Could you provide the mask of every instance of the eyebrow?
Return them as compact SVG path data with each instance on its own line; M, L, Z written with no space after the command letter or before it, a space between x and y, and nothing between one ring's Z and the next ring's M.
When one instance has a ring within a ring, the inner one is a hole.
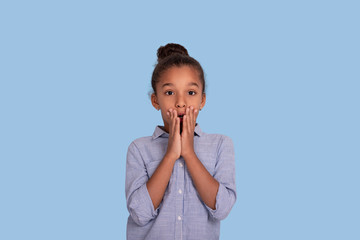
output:
M173 86L173 84L171 83L166 83L162 85L162 89L163 88L167 86Z
M199 87L199 85L197 83L193 82L192 82L187 85L189 86L194 86Z
M187 85L189 86L194 86L199 87L199 86L196 82L192 82ZM162 89L163 88L167 86L175 86L171 83L166 83L162 85Z

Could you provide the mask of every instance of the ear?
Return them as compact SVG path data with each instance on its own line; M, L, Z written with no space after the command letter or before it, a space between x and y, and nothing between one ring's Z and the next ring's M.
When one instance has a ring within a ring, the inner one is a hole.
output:
M204 93L202 93L202 98L200 108L201 109L205 106L206 100L206 94Z
M157 98L156 94L154 92L151 96L151 100L152 104L156 110L159 110L160 108Z

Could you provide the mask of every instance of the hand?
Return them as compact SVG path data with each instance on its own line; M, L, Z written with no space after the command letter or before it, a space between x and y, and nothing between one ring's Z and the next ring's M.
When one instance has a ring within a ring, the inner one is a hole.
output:
M175 160L176 160L180 157L181 151L181 146L180 125L180 120L177 114L176 110L169 109L168 113L166 114L170 117L169 130L169 136L167 150L166 154Z
M194 131L196 123L196 120L199 112L198 109L194 109L192 106L186 109L186 113L183 118L183 122L181 138L181 156L185 157L195 153L194 150Z

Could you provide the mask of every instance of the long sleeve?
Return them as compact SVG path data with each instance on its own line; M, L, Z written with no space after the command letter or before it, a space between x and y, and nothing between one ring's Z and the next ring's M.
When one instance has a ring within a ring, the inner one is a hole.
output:
M219 182L219 188L217 193L216 198L215 210L212 209L205 204L205 205L208 210L211 217L217 220L222 220L226 218L230 212L236 200L235 165L234 147L231 138L223 136L222 140L219 145L218 154L213 177Z
M126 167L126 175L125 186L127 206L130 215L134 222L140 226L144 226L158 215L159 208L154 210L153 204L146 186L146 184L149 178L147 172L144 162L138 148L133 141L128 147Z

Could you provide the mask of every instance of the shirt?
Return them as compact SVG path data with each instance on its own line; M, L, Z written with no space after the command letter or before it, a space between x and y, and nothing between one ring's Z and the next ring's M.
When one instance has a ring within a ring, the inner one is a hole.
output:
M198 158L211 175L220 183L216 197L215 211L207 206L201 199L192 181L183 157L176 160L169 182L160 205L155 210L146 186L147 182L154 172L166 153L169 134L157 125L152 136L138 138L129 145L127 154L125 187L127 206L129 213L127 225L127 240L134 240L169 240L173 239L180 240L219 239L220 231L220 221L228 215L236 200L235 169L234 149L232 140L227 136L219 134L207 134L201 130L197 123L194 132L194 151Z

